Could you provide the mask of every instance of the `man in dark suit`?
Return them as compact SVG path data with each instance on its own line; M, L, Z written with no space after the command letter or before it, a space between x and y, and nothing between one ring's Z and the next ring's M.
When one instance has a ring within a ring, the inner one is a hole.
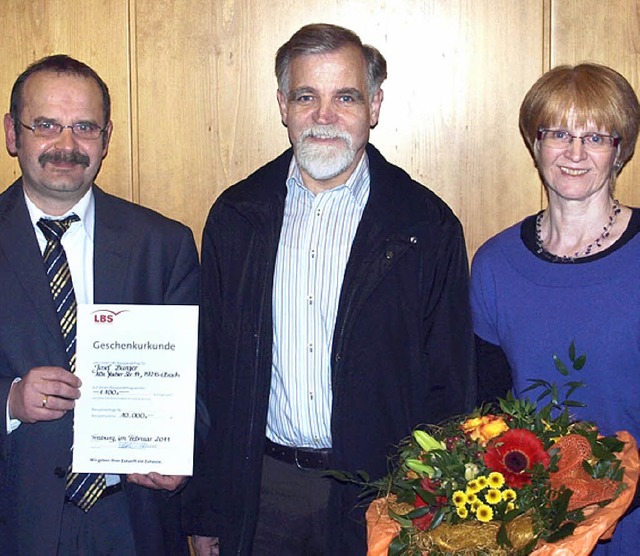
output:
M0 435L0 551L4 554L77 555L81 554L160 555L189 554L185 538L180 532L179 491L186 478L156 474L120 476L107 475L98 481L93 501L76 505L69 491L74 404L81 394L81 382L73 372L75 347L71 345L54 299L47 255L53 241L44 229L66 222L59 244L73 281L72 292L78 303L194 304L198 302L198 258L192 235L187 227L147 209L109 195L93 184L107 151L112 131L109 91L103 81L88 65L58 54L34 63L18 78L12 90L10 113L3 118L8 153L18 158L23 175L0 196L0 404L3 408Z
M327 468L369 472L373 480L385 474L390 449L416 426L464 412L475 402L475 376L472 369L472 334L467 287L468 266L461 223L442 200L388 161L368 142L370 130L378 122L387 63L378 50L362 43L352 31L332 25L319 24L302 27L276 54L279 108L293 148L222 194L212 208L204 231L202 251L201 356L208 383L211 432L189 488L186 521L199 555L305 556L354 556L366 553L363 507L356 507L359 489L325 477Z

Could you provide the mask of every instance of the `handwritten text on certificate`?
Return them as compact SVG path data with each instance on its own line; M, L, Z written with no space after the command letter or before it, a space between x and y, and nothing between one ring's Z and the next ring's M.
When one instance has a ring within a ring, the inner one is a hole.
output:
M198 307L194 306L171 305L78 305L76 373L82 381L81 398L76 402L74 425L73 472L146 473L153 471L167 475L192 475L197 362Z

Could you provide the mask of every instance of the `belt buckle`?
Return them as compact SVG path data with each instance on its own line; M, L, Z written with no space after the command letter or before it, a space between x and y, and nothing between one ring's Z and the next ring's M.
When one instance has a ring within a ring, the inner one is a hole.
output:
M307 470L310 469L301 465L298 459L298 449L296 448L294 448L294 460L297 468L301 470Z

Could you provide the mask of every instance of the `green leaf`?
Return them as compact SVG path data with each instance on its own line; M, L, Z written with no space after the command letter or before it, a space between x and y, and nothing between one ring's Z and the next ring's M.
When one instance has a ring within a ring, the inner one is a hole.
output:
M586 355L580 355L573 363L573 368L576 370L581 370L584 366L586 362Z
M570 522L565 522L554 532L547 536L546 540L550 543L556 542L569 536L573 533L576 527L576 523Z
M439 525L440 525L443 520L445 516L445 513L444 508L440 507L436 512L430 526L430 529L433 529Z
M337 470L330 470L332 469L324 471L324 475L331 477L341 482L348 482L352 483L354 482L359 483L352 474L345 472Z
M545 389L537 398L537 402L538 402L545 398L550 396L551 394L551 390L549 389Z
M523 393L541 387L551 388L551 384L548 382L544 380L538 379L529 379L529 380L532 384L523 390Z
M416 519L422 517L431 511L433 509L429 506L422 506L424 507L417 508L411 511L405 515L406 518L410 520Z
M607 447L611 452L621 452L624 447L624 442L613 436L609 436L600 439L600 443Z
M565 364L554 354L553 356L553 360L556 367L559 372L564 376L568 376L569 372Z
M414 488L414 489L417 494L429 505L435 505L436 501L436 494L430 492L418 487Z
M568 389L566 397L569 398L577 389L585 386L584 382L578 381L570 381L565 385L569 388Z
M555 511L553 513L552 519L550 523L550 529L552 530L559 529L561 524L566 520L567 511L570 498L573 493L571 489L564 488L555 499L554 502Z
M388 512L390 517L396 521L404 528L411 527L412 523L411 519L408 519L405 515L401 515L388 508Z
M388 556L401 556L406 548L408 546L400 539L399 535L391 541L388 551Z
M502 522L498 530L496 537L497 542L499 546L504 547L512 547L512 544L508 536L506 526L506 522Z
M576 351L575 347L575 343L572 339L570 346L569 347L569 357L571 361L574 361L575 359L575 355Z

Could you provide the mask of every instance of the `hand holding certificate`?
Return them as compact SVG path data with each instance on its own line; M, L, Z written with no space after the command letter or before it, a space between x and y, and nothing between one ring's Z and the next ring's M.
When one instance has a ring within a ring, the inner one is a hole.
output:
M78 310L78 324L76 373L82 381L81 396L75 406L73 472L134 473L156 472L166 475L192 475L192 467L195 412L198 308L194 306L148 305L79 305Z

